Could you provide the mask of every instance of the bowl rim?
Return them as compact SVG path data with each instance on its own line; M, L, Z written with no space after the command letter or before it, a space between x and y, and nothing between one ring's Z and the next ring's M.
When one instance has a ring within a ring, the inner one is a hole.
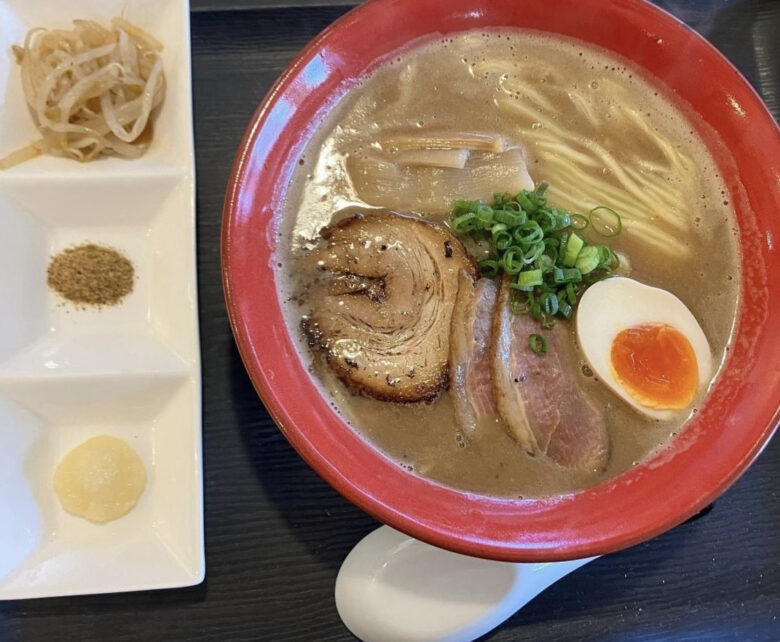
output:
M639 469L646 469L648 462L610 481L583 491L551 499L517 500L490 498L448 488L407 473L393 474L386 466L392 463L354 433L334 412L326 416L322 407L302 409L279 384L299 385L289 379L280 379L279 367L269 365L275 353L288 337L275 333L272 347L253 337L246 300L250 295L246 265L236 258L249 216L240 201L254 185L249 170L262 171L265 167L253 166L253 151L257 151L258 139L280 98L294 92L296 80L309 63L348 30L386 10L409 4L415 0L370 0L344 14L319 34L294 58L261 101L242 140L231 171L223 211L221 251L223 283L230 322L239 352L254 386L279 429L307 463L336 490L372 516L423 541L469 555L512 561L554 561L601 554L625 548L660 534L700 511L735 482L768 443L780 420L780 378L770 390L774 411L764 403L762 425L751 428L750 446L743 446L738 455L730 457L730 466L710 475L705 466L696 468L708 481L676 498L674 507L652 506L645 517L636 509L630 519L613 513L607 521L594 517L596 524L603 523L606 533L590 528L586 537L577 530L588 526L577 513L599 507L580 498L608 487L627 493L625 481ZM736 68L706 40L669 13L643 0L616 0L607 8L600 4L603 16L620 12L653 28L661 40L673 34L697 50L739 97L733 107L748 114L766 130L769 123L774 125L775 138L765 136L764 145L780 177L780 130L760 98ZM554 537L531 528L512 527L512 518L532 517L533 525L552 513L561 513L561 519L579 519L580 524L567 529L563 522ZM388 476L389 495L364 485L372 472L345 453L351 449L375 452L372 463ZM341 441L324 456L309 423L304 430L299 414L308 411L307 419L341 431ZM469 509L473 512L459 521L455 510L450 510L442 522L428 512L440 510L440 505L411 496L420 490L447 504L458 496L457 510ZM673 442L690 451L696 440L689 427ZM496 535L474 531L486 521L495 525ZM679 447L664 461L649 460L662 469L678 456ZM579 12L598 6L598 0L579 0ZM780 260L770 244L766 259L780 265ZM289 157L295 142L280 145ZM269 226L274 213L269 210L262 215ZM470 0L452 0L458 8L468 5ZM274 154L275 139L261 141L272 146L268 154ZM434 4L433 0L418 0L417 6ZM571 6L576 0L558 0L561 5ZM778 352L780 341L774 341L771 354ZM496 2L481 2L479 7L494 6ZM751 196L746 202L747 211L752 211ZM638 477L629 483L647 483ZM308 391L317 389L309 380ZM336 462L329 458L338 451Z

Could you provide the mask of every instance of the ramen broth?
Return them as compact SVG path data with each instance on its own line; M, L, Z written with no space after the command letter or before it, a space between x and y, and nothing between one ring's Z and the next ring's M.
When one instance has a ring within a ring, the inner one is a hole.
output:
M447 224L451 200L483 196L455 191L443 202L415 209L415 194L390 195L385 200L350 167L380 150L388 135L417 135L429 132L492 132L525 149L533 182L550 181L549 202L582 212L600 204L638 215L624 217L624 232L607 242L627 257L631 278L673 292L689 307L709 340L716 371L725 356L736 312L739 262L734 215L723 182L690 121L628 62L576 41L513 29L465 33L427 43L392 57L352 88L314 129L296 167L283 212L279 272L286 317L292 334L300 341L300 353L336 409L367 440L410 471L459 489L504 497L548 496L584 488L622 473L665 445L683 426L701 400L674 422L655 422L630 407L593 376L577 352L569 364L587 396L606 411L611 453L606 470L571 470L527 454L506 431L499 418L486 419L470 439L458 433L449 390L432 403L400 404L379 401L348 392L319 356L312 355L299 329L302 317L309 312L307 292L319 285L320 275L309 254L324 226L356 209L396 208L399 198L407 199L405 210ZM656 181L635 197L617 181L624 167L633 176ZM667 217L657 216L643 198L649 191ZM605 242L588 229L582 235L594 243ZM577 344L573 321L557 321L571 328L572 343ZM671 171L666 160L672 158L682 169ZM430 171L429 180L435 185L438 172ZM505 191L500 183L492 191Z

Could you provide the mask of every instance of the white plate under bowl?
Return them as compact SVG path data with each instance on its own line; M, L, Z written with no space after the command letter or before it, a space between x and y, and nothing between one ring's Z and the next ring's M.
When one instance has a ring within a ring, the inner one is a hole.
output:
M204 577L200 384L195 247L194 160L190 69L189 8L187 0L0 0L0 157L36 139L36 131L23 97L18 70L9 51L32 27L68 28L74 18L91 18L106 24L119 14L146 29L162 42L168 93L156 120L154 140L144 157L130 161L114 158L83 164L67 159L40 157L0 173L0 443L0 599L9 599L164 588L198 584ZM52 490L54 467L68 451L91 436L113 434L131 444L145 463L149 482L138 504L127 516L99 526L64 512ZM135 289L118 307L82 311L64 303L46 287L46 269L51 256L68 246L89 241L121 249L135 264Z

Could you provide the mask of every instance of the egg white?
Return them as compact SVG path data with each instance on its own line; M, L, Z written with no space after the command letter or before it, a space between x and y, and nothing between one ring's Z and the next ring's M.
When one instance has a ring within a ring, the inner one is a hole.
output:
M645 407L635 400L615 378L611 364L611 348L617 334L623 330L640 324L651 323L662 323L670 325L686 336L694 351L698 366L699 390L708 385L712 374L712 357L709 344L698 322L682 301L670 292L624 277L613 277L594 284L585 291L577 306L576 326L579 344L590 367L596 376L619 396L636 409L651 417L662 420L669 419L679 414L682 410L661 410Z

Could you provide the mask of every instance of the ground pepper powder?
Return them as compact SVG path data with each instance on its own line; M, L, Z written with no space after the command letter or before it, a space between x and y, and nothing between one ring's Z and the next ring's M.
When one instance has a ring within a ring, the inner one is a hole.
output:
M75 304L99 306L115 305L132 291L134 282L134 269L132 263L124 256L116 250L90 243L68 248L53 257L47 269L47 284L65 299Z

